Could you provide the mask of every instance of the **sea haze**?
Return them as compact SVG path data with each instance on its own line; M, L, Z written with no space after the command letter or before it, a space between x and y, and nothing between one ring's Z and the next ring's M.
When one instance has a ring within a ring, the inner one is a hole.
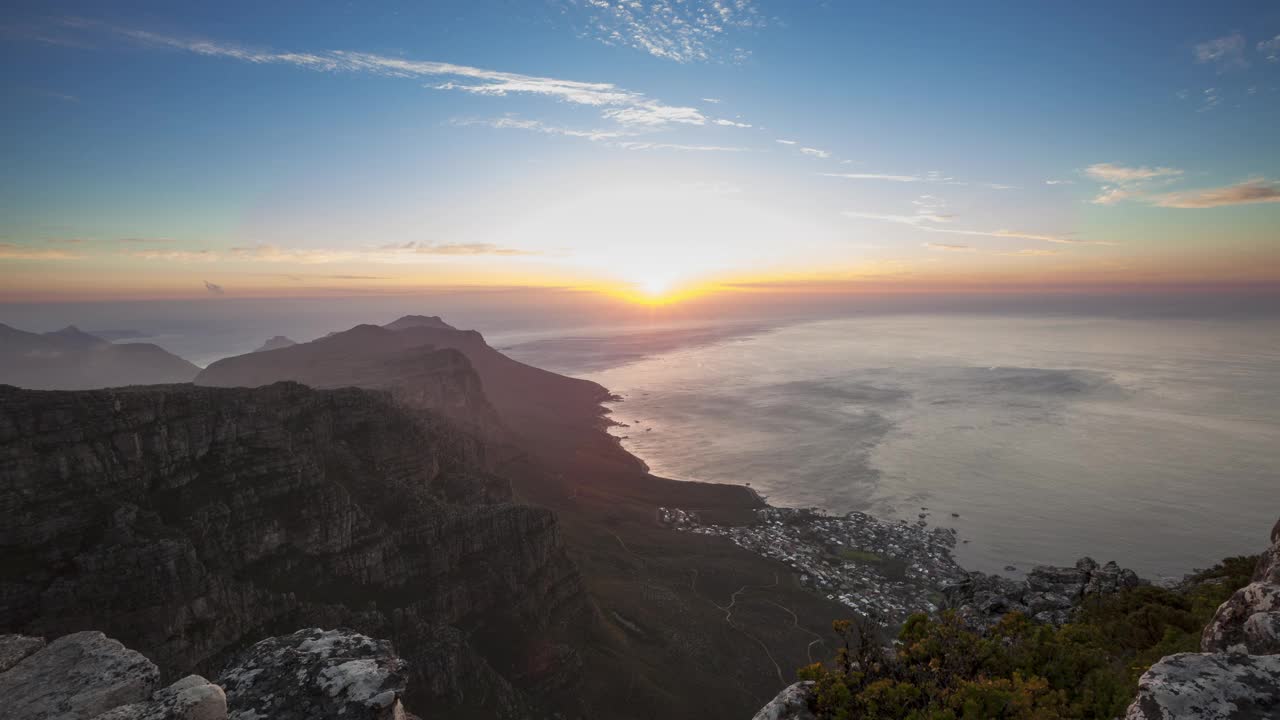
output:
M721 338L694 333L696 344L643 355L641 339L603 341L588 353L588 338L564 340L589 360L576 369L568 358L554 370L578 372L623 396L612 409L626 447L645 460L656 474L683 479L749 484L777 505L868 511L914 521L924 512L929 523L959 530L958 558L968 568L995 572L1042 563L1069 564L1082 554L1119 562L1149 576L1175 576L1228 555L1251 552L1273 522L1280 478L1280 322L1267 319L1210 320L1025 317L999 315L889 315L810 323ZM551 360L551 340L541 340L528 354ZM607 356L609 346L620 350L611 368Z

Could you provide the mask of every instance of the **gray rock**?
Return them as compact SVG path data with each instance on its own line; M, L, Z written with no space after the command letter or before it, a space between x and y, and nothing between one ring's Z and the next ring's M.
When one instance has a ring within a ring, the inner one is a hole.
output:
M119 706L148 700L160 679L157 667L139 653L95 630L65 635L28 656L0 675L0 691L6 720L87 720Z
M1140 680L1138 696L1128 709L1125 720L1273 720L1280 716L1280 656L1257 656L1203 653L1183 653L1165 657L1146 672Z
M29 655L44 647L45 643L44 638L13 634L15 635L0 635L0 673L7 671Z
M809 703L812 697L813 682L807 681L795 683L785 688L772 700L754 715L752 720L816 720L816 716L809 708Z
M223 689L198 675L190 675L156 692L149 701L119 707L98 716L93 720L227 720L227 701Z
M1036 592L1048 593L1065 596L1071 598L1077 598L1082 594L1089 579L1089 572L1079 568L1065 568L1046 566L1037 566L1028 573L1026 583L1029 589Z
M1072 567L1037 566L1028 572L1025 580L1021 582L995 575L973 572L963 581L943 587L947 607L957 610L969 625L977 629L989 627L1007 613L1020 612L1039 622L1059 625L1070 621L1074 609L1087 598L1102 597L1144 583L1133 571L1121 568L1113 561L1101 566L1091 558L1083 557Z
M1263 612L1251 615L1244 623L1244 637L1246 649L1250 654L1261 655L1273 655L1280 654L1280 612Z
M1276 542L1263 553L1255 570L1252 580L1258 582L1280 583L1280 542Z
M407 663L396 656L389 642L370 638L350 630L323 630L311 627L286 636L264 639L240 655L235 662L220 674L217 682L225 689L230 720L303 720L344 717L366 720L403 720L406 715L401 700L406 688Z
M1268 613L1280 611L1280 585L1260 582L1255 582L1237 591L1219 607L1213 618L1203 631L1201 642L1201 650L1205 652L1242 652L1246 651L1245 624L1256 613Z

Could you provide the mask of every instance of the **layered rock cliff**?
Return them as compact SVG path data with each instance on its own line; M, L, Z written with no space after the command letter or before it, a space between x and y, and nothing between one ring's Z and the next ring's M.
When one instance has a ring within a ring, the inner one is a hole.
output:
M437 415L405 409L387 394L356 389L314 390L291 382L254 389L158 386L79 392L40 392L0 386L0 553L0 629L49 636L98 628L147 654L169 677L216 670L235 652L260 638L306 625L346 626L396 642L412 665L420 702L464 708L456 716L498 717L527 712L527 698L507 680L515 676L528 687L564 671L562 662L525 678L531 654L554 644L556 623L581 611L581 583L561 544L555 519L549 511L511 504L508 485L485 472L481 442Z

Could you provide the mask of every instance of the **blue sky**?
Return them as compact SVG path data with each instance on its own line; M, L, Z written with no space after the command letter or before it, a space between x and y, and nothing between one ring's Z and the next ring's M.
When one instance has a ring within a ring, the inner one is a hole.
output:
M200 294L211 284L227 293L373 292L414 286L517 284L631 288L653 296L707 283L942 286L1024 284L1251 283L1280 281L1280 5L1273 3L856 3L742 0L551 0L546 2L288 3L17 3L2 17L0 202L0 275L10 300Z

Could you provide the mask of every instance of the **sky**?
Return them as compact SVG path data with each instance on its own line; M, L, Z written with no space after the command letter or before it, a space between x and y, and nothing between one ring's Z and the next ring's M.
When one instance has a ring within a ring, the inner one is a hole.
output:
M377 295L459 289L569 289L639 303L669 303L713 293L1103 292L1147 288L1206 292L1280 288L1280 11L1278 3L865 3L800 0L472 0L455 2L322 3L9 2L0 19L0 303Z

